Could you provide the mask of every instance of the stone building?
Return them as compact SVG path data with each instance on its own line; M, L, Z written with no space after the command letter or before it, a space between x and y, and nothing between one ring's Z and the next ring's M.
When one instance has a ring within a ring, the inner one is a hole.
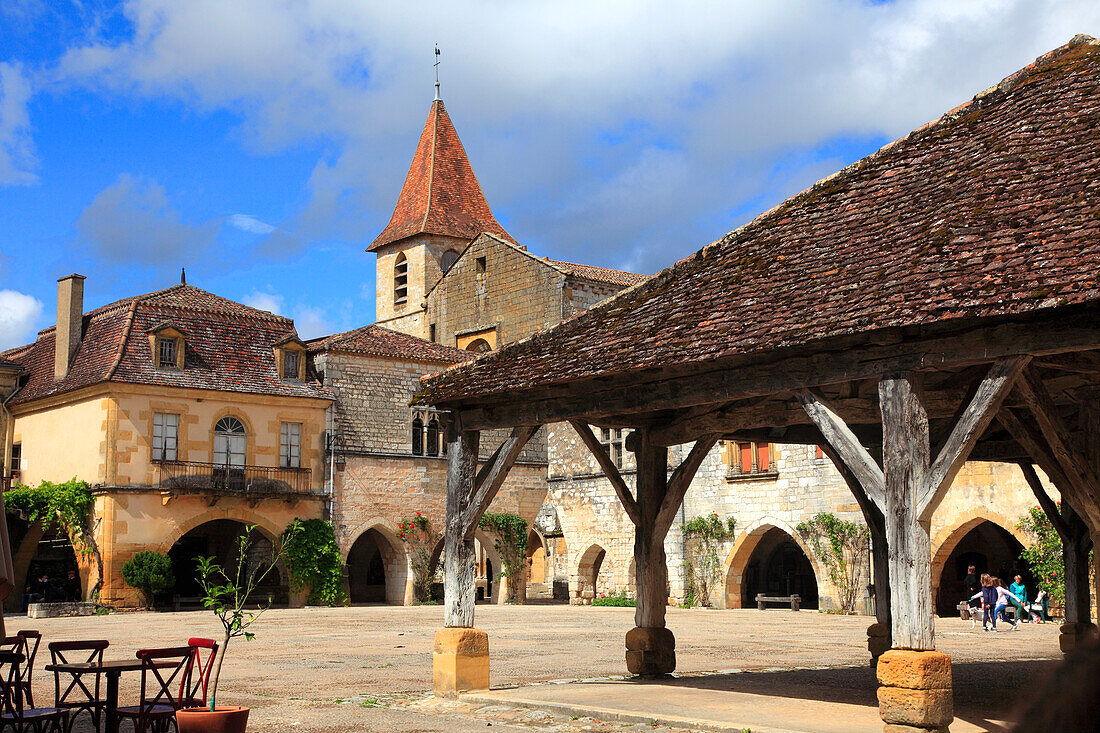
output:
M411 603L415 599L405 546L397 535L400 522L420 512L438 529L443 527L446 497L446 446L438 414L409 407L423 375L435 373L452 364L472 358L471 353L370 324L362 328L308 342L314 368L335 399L330 416L333 439L329 456L333 471L332 518L336 536L346 562L350 602ZM525 451L492 505L492 511L515 513L533 520L545 496L546 458L544 444L532 443ZM503 598L495 578L500 568L492 537L480 532L479 543L482 554L482 589L489 597ZM482 449L488 454L495 446L488 440Z
M92 535L102 558L102 568L84 553L44 558L41 551L42 524L13 527L16 579L20 589L30 567L55 574L51 563L77 563L85 598L101 579L100 599L109 605L135 605L140 595L122 581L121 566L139 550L168 552L176 568L178 596L195 597L194 557L201 553L224 558L243 525L256 525L262 537L256 543L269 546L295 517L321 517L326 499L322 436L332 394L319 384L307 364L305 345L298 338L291 320L239 304L186 284L121 300L84 313L84 277L73 274L58 281L58 324L39 333L35 342L3 353L4 363L19 365L19 380L7 403L6 476L26 485L81 479L93 486ZM284 576L270 590L288 601ZM15 593L8 602L18 605L21 594Z
M555 325L646 279L644 275L556 261L532 254L496 222L442 102L436 100L431 110L390 223L367 250L376 254L377 309L379 324L455 348L479 352L497 349ZM722 443L712 451L691 485L678 520L666 540L671 598L678 603L684 596L682 521L714 513L735 519L736 533L723 549L722 572L708 600L717 606L738 607L750 603L758 592L777 595L801 594L808 607L834 607L838 600L821 561L794 528L822 511L862 522L858 505L831 462L816 448L776 443ZM568 587L572 603L589 603L595 595L633 588L633 527L600 469L568 424L546 426L547 501L530 535L532 580ZM934 576L940 612L951 612L961 593L961 579L969 562L1002 574L1022 567L1016 558L1027 540L1016 523L1036 501L1018 468L1007 464L972 464L963 469L933 521ZM633 456L625 447L625 430L597 429L597 433L629 483L633 478ZM669 455L673 467L691 446L679 446ZM871 599L864 597L861 610L869 610Z

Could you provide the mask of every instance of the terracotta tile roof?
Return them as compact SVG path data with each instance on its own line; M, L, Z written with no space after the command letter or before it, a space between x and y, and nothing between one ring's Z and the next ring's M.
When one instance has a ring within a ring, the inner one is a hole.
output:
M10 404L19 404L105 382L128 383L300 397L331 398L329 392L312 381L301 383L278 380L273 345L295 332L292 320L240 304L186 284L160 291L124 299L83 314L82 340L66 378L54 381L54 326L41 332L34 343L5 352L2 356L27 368L26 380ZM157 370L154 366L148 333L168 324L185 334L184 371Z
M896 327L1027 313L1061 306L1100 302L1100 180L1097 163L1100 146L1100 42L1080 36L965 104L808 189L659 274L559 326L427 380L420 399L439 404L653 368L692 364L804 345L834 337Z
M366 250L372 252L387 244L422 233L451 236L472 241L481 232L489 232L510 241L515 241L495 219L442 101L436 100L432 106L390 222Z
M0 368L18 369L22 369L21 365L18 363L2 356L0 356Z
M448 364L462 363L473 359L476 355L472 353L426 340L371 324L358 329L311 340L308 344L310 352L343 351L381 357Z
M631 286L647 280L650 276L618 270L553 260L547 261L571 275L581 278L621 286Z

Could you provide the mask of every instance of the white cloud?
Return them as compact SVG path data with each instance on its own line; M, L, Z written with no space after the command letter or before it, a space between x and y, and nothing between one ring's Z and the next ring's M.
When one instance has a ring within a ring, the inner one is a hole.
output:
M82 212L75 223L78 231L104 259L117 262L137 262L168 268L175 268L195 261L214 240L218 231L217 221L194 225L181 221L179 213L170 202L163 186L150 179L122 174L116 182L99 193Z
M333 328L324 310L319 307L300 305L288 308L284 296L265 291L253 290L241 300L244 304L254 308L267 311L293 319L299 337L305 340L333 333Z
M279 315L284 315L284 299L282 296L254 290L248 295L241 300L244 304L253 308L270 312Z
M34 334L36 322L42 313L43 307L42 302L31 296L13 290L3 289L0 293L0 350L14 347L30 342Z
M558 255L610 263L635 262L667 263L739 223L721 215L770 193L776 158L840 138L894 138L935 117L1080 32L1100 35L1100 3L1083 0L917 0L882 4L813 0L594 3L589 0L562 0L490 5L434 0L411 12L406 4L332 0L274 4L261 0L133 0L122 7L134 31L125 42L88 41L63 56L51 82L92 86L125 95L179 98L200 110L229 109L241 117L240 139L257 152L280 150L308 140L340 141L337 154L317 164L307 184L310 202L268 239L268 251L288 251L320 238L368 239L385 223L402 181L431 96L431 43L438 40L443 50L443 93L491 203L517 238Z
M226 223L235 228L248 233L259 234L269 234L275 231L276 227L247 214L234 214L226 217Z
M37 180L33 172L36 163L31 135L29 115L27 106L32 94L31 87L20 65L0 61L0 184L28 184Z

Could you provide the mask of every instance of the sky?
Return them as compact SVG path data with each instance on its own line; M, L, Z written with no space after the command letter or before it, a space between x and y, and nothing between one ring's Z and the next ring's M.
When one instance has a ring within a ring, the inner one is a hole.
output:
M85 308L176 284L184 267L189 284L293 318L303 338L359 327L374 320L374 256L364 252L391 214L434 94L433 45L439 43L441 92L495 215L515 238L538 255L650 274L668 266L818 180L955 107L1078 33L1100 35L1100 2L1005 0L630 2L560 0L395 3L364 0L4 0L0 5L0 350L27 342L55 321L56 279L74 271L86 276Z

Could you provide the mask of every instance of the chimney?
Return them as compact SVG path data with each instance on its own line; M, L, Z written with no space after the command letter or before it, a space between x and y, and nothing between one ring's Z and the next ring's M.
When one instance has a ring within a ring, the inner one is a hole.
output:
M58 280L57 319L55 338L55 357L54 378L59 381L67 376L71 362L81 341L82 333L84 275L72 274Z

